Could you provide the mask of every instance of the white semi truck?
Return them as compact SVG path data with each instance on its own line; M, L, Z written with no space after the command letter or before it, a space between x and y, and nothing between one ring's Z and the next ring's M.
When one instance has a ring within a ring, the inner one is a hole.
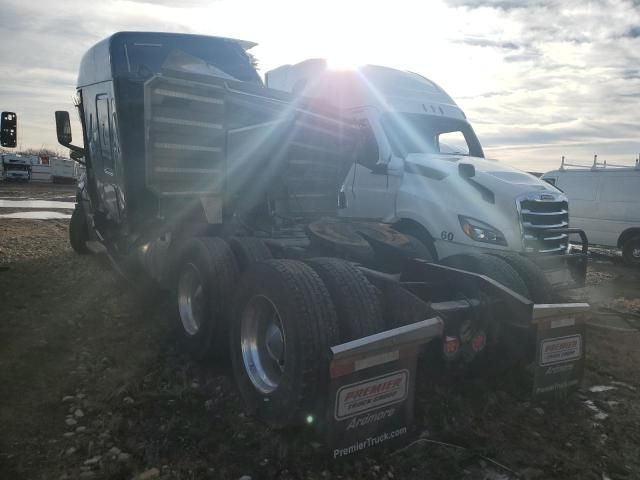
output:
M440 86L418 74L369 64L353 71L330 70L323 59L312 59L293 65L284 65L265 74L267 87L290 92L315 104L337 109L358 123L365 130L363 154L352 166L341 188L340 217L373 219L392 224L398 231L414 235L426 244L434 260L471 252L493 253L514 252L534 259L544 269L548 279L556 287L583 283L586 270L586 255L570 253L569 234L578 232L569 229L569 204L566 196L556 188L534 176L485 157L479 141L464 113ZM581 239L584 252L587 246L583 233Z

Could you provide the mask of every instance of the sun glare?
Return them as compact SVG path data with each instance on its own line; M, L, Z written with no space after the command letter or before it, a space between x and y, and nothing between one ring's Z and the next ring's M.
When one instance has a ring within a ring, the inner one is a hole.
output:
M362 65L361 60L360 62L356 55L350 55L348 51L343 53L335 54L328 56L327 61L327 67L332 70L355 70Z

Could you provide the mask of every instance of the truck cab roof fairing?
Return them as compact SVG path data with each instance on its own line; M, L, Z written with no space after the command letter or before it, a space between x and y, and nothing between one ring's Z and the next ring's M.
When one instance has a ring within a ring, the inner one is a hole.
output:
M126 45L145 46L149 47L166 45L180 49L186 46L185 50L196 48L202 48L204 42L221 45L225 43L236 44L245 52L258 44L254 42L229 38L189 34L156 32L117 32L97 43L86 52L81 60L77 84L78 88L96 83L111 80L116 77L125 75L130 68L132 59L129 57L134 53L127 51ZM235 76L239 76L238 80L251 81L259 84L260 79L253 69L240 69Z
M325 59L309 59L294 65L284 65L265 73L267 86L307 97L327 100L339 103L340 108L355 108L367 106L375 106L384 110L404 111L415 113L424 112L456 118L465 119L464 114L454 101L439 85L419 74L377 65L364 65L352 70L330 70Z

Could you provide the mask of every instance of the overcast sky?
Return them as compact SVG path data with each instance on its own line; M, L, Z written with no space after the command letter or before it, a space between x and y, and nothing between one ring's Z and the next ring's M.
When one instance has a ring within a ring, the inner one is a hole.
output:
M118 30L176 31L235 37L259 42L252 52L259 61L261 73L284 63L294 63L310 57L328 57L340 65L374 63L419 72L442 86L465 111L489 156L523 169L545 171L558 166L561 156L588 164L596 152L602 160L631 163L640 151L640 0L563 1L547 0L471 0L427 1L284 0L280 1L174 0L149 1L3 0L0 15L0 108L19 113L19 143L22 148L43 146L65 151L56 144L53 112L58 109L73 110L72 100L81 53L99 40ZM77 122L73 133L79 138Z

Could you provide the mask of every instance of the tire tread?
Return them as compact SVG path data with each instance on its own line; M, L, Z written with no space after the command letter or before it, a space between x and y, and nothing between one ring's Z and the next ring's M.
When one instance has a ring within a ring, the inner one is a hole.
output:
M385 328L379 298L372 286L362 272L350 263L340 259L324 257L311 259L306 262L316 271L328 289L334 304L338 318L339 341L343 343L380 332Z

